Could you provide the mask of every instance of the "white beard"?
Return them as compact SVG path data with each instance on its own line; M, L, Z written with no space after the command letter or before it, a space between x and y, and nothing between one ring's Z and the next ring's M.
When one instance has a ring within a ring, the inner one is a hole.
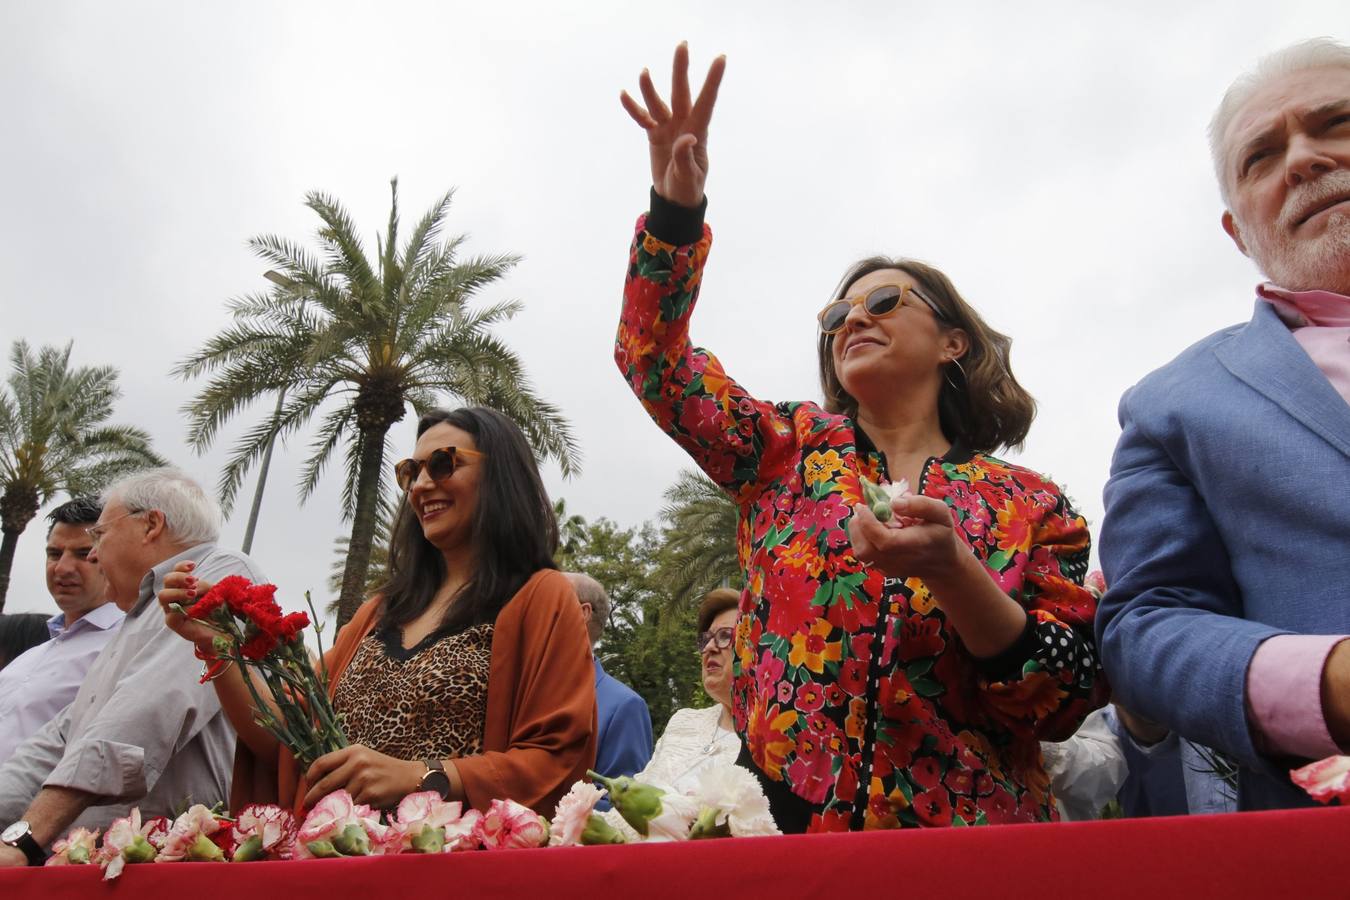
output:
M1243 234L1250 257L1270 280L1280 287L1290 291L1323 290L1350 295L1350 209L1342 208L1330 214L1320 234L1310 239L1291 237L1291 225L1285 221L1287 214L1273 227L1253 229ZM1290 201L1314 191L1331 196L1329 179L1319 184L1311 184L1299 195L1290 195ZM1342 189L1349 177L1337 178L1337 186ZM1290 202L1286 208L1307 208Z

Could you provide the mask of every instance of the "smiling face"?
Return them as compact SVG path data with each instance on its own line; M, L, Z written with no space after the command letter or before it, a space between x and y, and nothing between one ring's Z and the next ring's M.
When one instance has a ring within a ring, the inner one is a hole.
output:
M52 528L46 544L46 581L49 592L66 618L68 625L109 600L107 582L98 565L88 559L93 543L84 525L57 522Z
M1230 198L1230 208L1223 216L1223 226L1238 246L1275 283L1289 290L1325 290L1350 294L1350 69L1321 67L1276 77L1259 89L1236 113L1224 134L1222 171Z
M841 385L864 408L893 394L898 386L931 393L935 402L942 378L941 367L964 352L966 345L964 331L944 327L927 305L911 293L907 293L902 304L889 314L875 318L866 312L864 304L854 304L847 317L843 329L834 335L831 352L834 369ZM875 288L889 284L918 287L913 277L900 269L881 269L862 276L848 286L844 296L849 299L862 297Z
M473 522L478 503L479 485L485 458L460 456L452 476L439 482L432 481L424 466L409 491L409 502L429 543L443 551L461 550L473 544ZM427 429L418 439L412 458L425 461L434 450L450 446L466 450L478 450L475 441L469 433L443 421Z
M703 686L708 695L725 707L730 708L730 690L732 677L731 668L734 643L723 649L717 649L715 641L710 640L701 650L701 666ZM714 634L721 628L735 629L738 614L736 608L730 608L717 615L710 623L708 631Z

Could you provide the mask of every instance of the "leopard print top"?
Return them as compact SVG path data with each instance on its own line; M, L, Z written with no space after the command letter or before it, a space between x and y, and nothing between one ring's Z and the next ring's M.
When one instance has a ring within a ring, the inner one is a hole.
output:
M342 715L345 733L350 743L358 743L398 759L455 758L481 753L485 718L493 623L484 623L453 634L433 633L412 648L403 649L401 630L396 626L382 626L364 638L336 687L333 708Z

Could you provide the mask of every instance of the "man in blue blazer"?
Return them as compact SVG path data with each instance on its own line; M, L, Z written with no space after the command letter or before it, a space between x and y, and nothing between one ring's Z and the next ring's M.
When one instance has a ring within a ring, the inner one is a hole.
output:
M1286 776L1293 766L1350 749L1350 590L1350 48L1322 38L1295 45L1268 57L1228 90L1209 129L1224 206L1223 227L1264 274L1251 320L1207 337L1126 392L1119 407L1122 430L1107 488L1100 552L1109 588L1099 608L1097 628L1103 662L1121 704L1183 737L1225 752L1240 765L1238 800L1243 809L1286 807L1310 802Z
M597 727L598 731L595 771L610 777L635 774L645 767L653 752L653 735L648 707L640 695L604 671L597 657L594 661L596 676ZM592 648L601 636L609 615L609 599L602 585L589 575L568 572L567 576L577 594L586 620Z

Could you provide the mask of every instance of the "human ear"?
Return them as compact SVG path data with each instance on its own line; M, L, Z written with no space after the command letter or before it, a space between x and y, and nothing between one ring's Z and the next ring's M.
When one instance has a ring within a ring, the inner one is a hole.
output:
M145 537L143 542L148 543L152 542L165 533L167 523L164 514L159 510L148 510L145 515L145 519L147 526Z
M943 348L947 362L958 360L965 356L969 349L970 342L967 332L960 328L950 328L943 333Z
M1230 211L1225 210L1221 218L1221 223L1224 230L1231 238L1241 253L1245 256L1250 256L1241 235L1240 229L1237 222Z

